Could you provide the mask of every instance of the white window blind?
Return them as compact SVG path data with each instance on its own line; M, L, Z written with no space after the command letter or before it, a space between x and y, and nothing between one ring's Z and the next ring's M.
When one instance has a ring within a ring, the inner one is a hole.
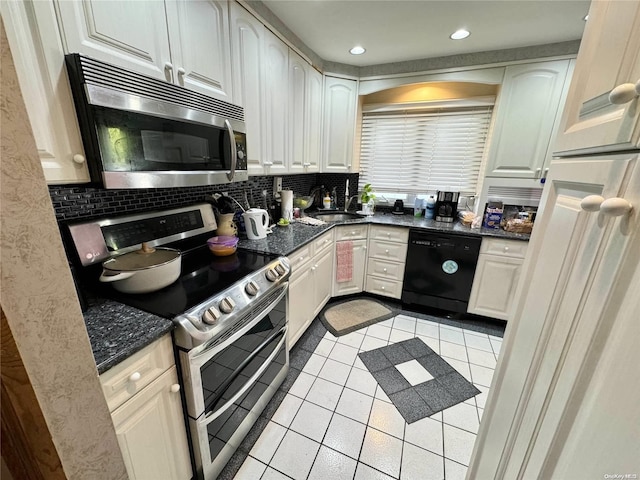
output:
M372 112L363 114L360 165L360 186L370 182L377 192L401 192L421 194L438 190L455 191L471 195L475 193L492 112L492 107L483 106L463 109L442 109L435 111Z

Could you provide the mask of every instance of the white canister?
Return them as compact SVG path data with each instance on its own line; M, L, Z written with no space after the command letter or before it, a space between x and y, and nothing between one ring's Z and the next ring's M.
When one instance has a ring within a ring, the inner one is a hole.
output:
M279 193L281 194L282 215L281 213L281 217L289 221L293 221L293 191L289 190L283 190Z

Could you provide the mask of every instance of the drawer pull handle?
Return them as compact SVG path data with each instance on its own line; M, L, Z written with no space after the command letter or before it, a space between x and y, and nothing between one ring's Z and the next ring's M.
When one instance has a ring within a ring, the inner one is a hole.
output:
M325 244L328 243L329 243L329 241L331 240L327 239L325 240Z
M352 236L356 234L356 232L355 231L351 231L351 234Z
M383 272L386 273L387 273L387 268L383 268Z
M506 247L505 245L504 250L506 253L509 249L509 247L507 246Z
M381 290L385 290L385 286L381 286Z
M387 249L385 249L385 253L388 254L389 252L389 250Z
M304 256L301 256L299 259L299 261L303 261L304 260Z
M140 380L141 378L141 374L138 372L133 372L129 377L129 381L134 382L136 382Z
M176 393L180 391L180 385L178 384L173 384L172 386L171 384L170 390L172 393Z
M392 237L391 236L390 232L387 232L387 233L388 238Z
M317 267L318 266L313 266L312 268L311 266L311 271L315 271Z

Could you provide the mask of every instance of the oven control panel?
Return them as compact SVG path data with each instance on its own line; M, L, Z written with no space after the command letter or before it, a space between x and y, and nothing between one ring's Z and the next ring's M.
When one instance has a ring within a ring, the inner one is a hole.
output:
M291 271L290 265L285 257L280 257L243 278L225 290L215 295L198 305L178 316L174 320L178 327L175 332L176 343L179 348L192 349L201 345L210 343L230 330L234 329L234 325L248 315L252 315L263 308L262 303L272 301L271 297L279 292L286 292L287 281Z

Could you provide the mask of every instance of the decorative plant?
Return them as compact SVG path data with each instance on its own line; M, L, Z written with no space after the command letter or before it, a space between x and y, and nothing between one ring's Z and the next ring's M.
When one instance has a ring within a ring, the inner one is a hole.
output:
M366 204L371 200L375 199L375 194L373 193L373 189L371 185L372 184L368 184L364 185L363 190L360 196L360 198L362 205Z

